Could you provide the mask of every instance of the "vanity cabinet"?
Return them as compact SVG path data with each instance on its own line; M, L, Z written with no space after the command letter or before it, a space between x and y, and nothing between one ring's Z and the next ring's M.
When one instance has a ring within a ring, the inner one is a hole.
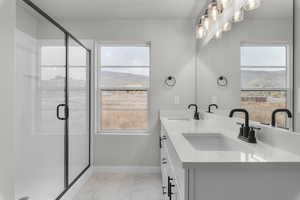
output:
M176 137L175 134L187 132L190 130L196 130L192 123L190 128L186 125L181 127L179 123L165 121L161 126L160 145L162 182L163 200L215 200L219 199L226 200L237 200L241 199L246 200L300 200L299 185L300 187L300 162L298 156L276 149L272 149L261 143L252 150L252 153L238 152L200 151L193 154L192 147L186 146L190 144L180 140L185 137ZM284 159L291 159L292 162L282 161L268 161L267 158L274 159L275 155L277 160L283 156ZM258 153L259 149L265 153ZM202 132L208 130L206 127ZM164 126L168 127L165 130ZM211 161L207 162L208 158ZM266 157L268 155L273 157Z
M162 186L163 200L188 200L188 181L189 169L183 169L181 165L180 161L175 150L170 142L168 141L169 139L162 125L161 129L160 142L161 159Z

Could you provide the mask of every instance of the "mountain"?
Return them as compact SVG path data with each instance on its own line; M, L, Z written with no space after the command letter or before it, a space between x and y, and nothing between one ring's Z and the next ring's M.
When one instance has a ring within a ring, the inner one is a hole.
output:
M100 72L102 73L101 80L98 80L102 83L102 87L134 87L132 88L139 87L148 87L149 83L149 77L147 76L128 73L111 72L105 71ZM45 80L41 81L41 84L42 88L49 89L60 89L64 87L65 85L65 77L60 76L56 76L56 77L50 80ZM69 81L69 86L75 89L76 88L81 89L79 88L84 88L86 81L82 80L75 80L70 78Z
M149 77L144 75L140 75L128 73L110 72L106 71L102 71L101 78L103 79L99 81L101 81L102 87L148 87L149 83Z
M252 71L248 70L246 71L242 71L241 76L241 87L246 89L249 88L285 88L286 86L286 71L282 70L283 71Z

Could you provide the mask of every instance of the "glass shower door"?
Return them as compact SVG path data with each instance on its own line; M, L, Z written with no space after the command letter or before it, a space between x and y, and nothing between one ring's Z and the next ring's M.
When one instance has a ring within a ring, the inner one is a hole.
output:
M24 4L18 2L17 9L16 50L16 123L16 173L16 199L27 198L34 200L42 200L55 199L65 188L65 150L64 139L66 135L65 128L66 123L65 119L66 73L66 56L65 33L63 32L43 17Z
M85 171L90 165L90 107L89 103L90 95L90 50L87 49L66 30L30 1L25 0L17 2L16 53L16 107L15 111L16 119L16 166L15 193L16 199L47 200L60 199L64 193L68 191L75 182Z
M89 152L90 148L89 143L89 63L89 52L69 36L68 45L68 97L69 113L70 113L68 122L69 126L68 131L69 162L68 173L69 184L73 182L79 175L84 170L89 166Z

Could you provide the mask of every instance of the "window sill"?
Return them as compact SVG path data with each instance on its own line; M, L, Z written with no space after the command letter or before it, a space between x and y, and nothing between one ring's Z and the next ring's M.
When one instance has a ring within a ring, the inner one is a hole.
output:
M117 131L109 131L111 132L103 131L96 131L96 136L148 136L152 134L148 131L131 131L133 132L129 131L127 132Z

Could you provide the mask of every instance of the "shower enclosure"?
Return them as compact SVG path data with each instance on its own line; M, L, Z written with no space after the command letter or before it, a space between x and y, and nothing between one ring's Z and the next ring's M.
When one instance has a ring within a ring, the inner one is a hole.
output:
M91 51L38 7L28 0L19 0L17 4L16 49L16 122L16 187L16 199L44 200L53 199L60 199L64 194L90 166L90 146L91 142L90 127L90 77Z

